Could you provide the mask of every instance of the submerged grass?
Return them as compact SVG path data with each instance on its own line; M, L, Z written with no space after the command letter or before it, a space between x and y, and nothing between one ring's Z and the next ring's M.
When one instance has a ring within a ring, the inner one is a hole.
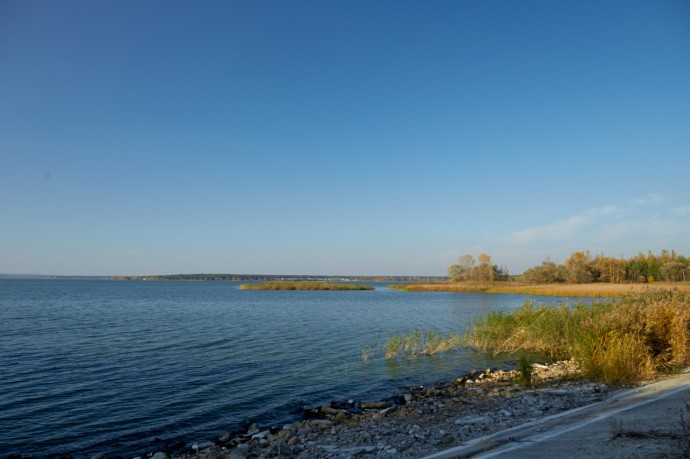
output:
M430 330L424 331L418 328L390 336L384 344L385 359L389 360L401 356L408 358L413 358L420 355L431 355L456 349L461 346L461 337L454 333L445 333L434 330Z
M242 284L239 289L248 290L374 290L373 286L339 283L334 283L311 281L272 281L270 282L251 284Z
M521 308L510 313L492 312L476 320L473 329L463 339L464 344L475 349L493 354L525 352L559 358L576 358L585 376L604 380L610 383L628 383L637 381L690 364L690 295L676 291L666 290L627 295L621 299L590 304L580 303L572 307L562 304L556 307L540 305L536 306L529 300Z

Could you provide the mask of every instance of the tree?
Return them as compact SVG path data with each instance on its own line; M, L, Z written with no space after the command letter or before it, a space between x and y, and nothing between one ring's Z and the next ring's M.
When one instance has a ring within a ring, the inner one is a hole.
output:
M524 279L528 282L536 284L561 283L566 281L566 268L562 265L558 265L550 260L547 259L540 265L526 270L523 274Z
M568 283L575 283L579 284L584 283L591 283L593 280L590 264L592 260L589 250L585 251L575 252L565 261L566 273L566 279Z
M455 281L469 280L471 272L474 265L475 261L472 255L466 254L458 257L458 264L451 265L448 269L448 276Z
M677 261L669 261L661 267L660 271L665 281L685 281L687 278L686 270L687 272L687 267L684 263Z
M473 270L475 275L475 280L482 282L489 282L494 280L494 273L495 275L494 267L491 260L491 256L483 253L478 256L478 266Z

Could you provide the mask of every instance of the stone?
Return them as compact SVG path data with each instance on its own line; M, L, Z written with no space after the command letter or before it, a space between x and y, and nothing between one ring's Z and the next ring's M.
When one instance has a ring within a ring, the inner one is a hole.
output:
M322 414L328 415L335 416L341 412L341 410L327 406L321 406L319 409Z
M378 409L378 410L386 408L390 405L389 404L385 402L370 402L372 403L365 402L361 402L360 406L361 406L362 409Z
M229 453L229 459L246 459L247 455L245 451L239 448L233 448Z
M457 419L453 422L457 425L480 424L488 424L492 422L492 418L487 415L483 416L468 417Z
M279 457L292 457L294 453L293 448L292 448L286 444L282 443L281 444L275 445L273 448L273 453Z
M288 439L287 444L291 446L298 444L300 441L299 437L295 436L293 436Z
M309 421L308 420L307 425L311 427L315 427L323 429L330 428L333 424L333 422L329 420L322 420L314 419Z

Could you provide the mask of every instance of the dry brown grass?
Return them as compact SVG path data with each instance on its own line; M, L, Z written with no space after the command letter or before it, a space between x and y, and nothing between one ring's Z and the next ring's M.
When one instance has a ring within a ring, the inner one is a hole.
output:
M562 304L556 307L543 305L535 306L529 301L521 308L509 313L494 311L477 320L474 328L464 339L465 343L473 348L494 354L526 352L558 358L576 358L586 376L614 383L638 381L662 373L685 367L690 363L690 295L670 290L649 290L605 302L579 303L572 307Z
M418 292L468 292L491 293L521 294L551 296L580 297L602 298L613 297L623 297L630 294L667 290L674 290L685 293L690 293L690 282L638 284L610 284L604 283L582 284L552 284L530 285L515 283L501 283L487 284L463 282L457 283L450 282L448 283L420 284L413 284L397 287L402 290Z

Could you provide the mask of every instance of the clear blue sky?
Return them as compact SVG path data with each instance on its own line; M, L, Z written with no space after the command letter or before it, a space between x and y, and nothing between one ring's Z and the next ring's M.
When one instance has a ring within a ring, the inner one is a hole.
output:
M577 249L629 257L640 251L670 249L690 256L690 1L678 1L226 1L28 1L0 0L0 273L84 274L91 275L215 272L232 273L443 275L460 254L486 252L515 274L550 257L560 263Z

